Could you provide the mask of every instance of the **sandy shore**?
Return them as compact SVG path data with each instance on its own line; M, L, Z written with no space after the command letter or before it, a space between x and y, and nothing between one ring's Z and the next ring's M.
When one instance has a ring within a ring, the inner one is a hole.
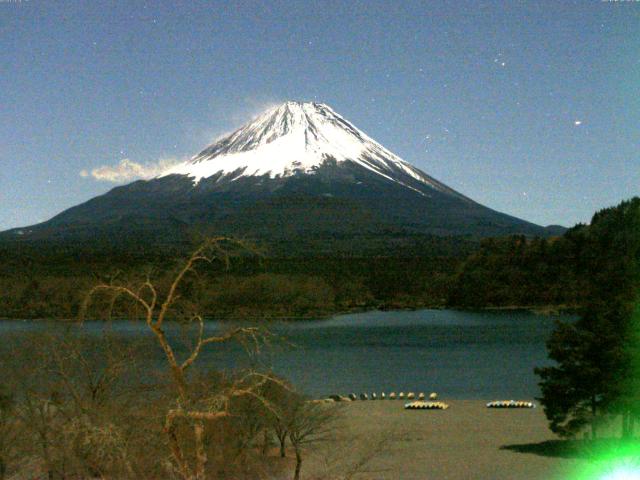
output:
M540 480L567 479L581 460L560 458L515 451L512 447L533 444L557 438L549 431L542 409L486 409L486 401L445 400L451 407L445 411L403 410L404 402L386 400L343 402L344 432L334 446L334 451L323 458L318 454L307 466L308 478L314 477L312 471L317 471L321 464L342 462L345 469L383 439L388 439L365 469L370 472L357 475L359 479L482 480Z

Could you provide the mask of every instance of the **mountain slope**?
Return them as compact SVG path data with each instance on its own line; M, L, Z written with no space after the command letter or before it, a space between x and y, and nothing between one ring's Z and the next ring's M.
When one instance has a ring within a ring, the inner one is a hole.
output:
M4 238L88 241L99 238L114 242L134 240L149 242L170 243L182 240L194 229L249 237L273 245L309 244L335 245L338 240L346 250L356 254L362 241L396 240L417 235L465 235L479 237L509 234L546 235L544 228L485 207L448 187L395 155L360 131L324 104L288 102L266 112L250 123L208 147L191 159L168 170L154 180L133 182L65 211L44 223L3 233Z

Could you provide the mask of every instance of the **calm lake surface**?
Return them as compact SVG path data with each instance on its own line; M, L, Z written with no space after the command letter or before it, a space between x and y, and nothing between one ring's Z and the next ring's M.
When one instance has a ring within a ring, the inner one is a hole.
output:
M336 316L330 319L271 324L270 330L288 340L260 357L260 363L268 365L309 394L318 397L335 393L342 394L368 392L415 391L438 392L442 398L475 399L531 399L539 394L534 367L550 364L546 355L545 342L557 317L538 315L526 312L468 312L444 310L420 310L415 311L369 312ZM208 349L199 359L199 366L214 368L233 367L249 362L237 346ZM0 339L11 333L42 329L45 323L31 321L0 321ZM112 322L110 329L131 338L149 335L144 324L124 321ZM88 334L99 334L104 327L104 322L87 322L83 328ZM217 322L209 322L206 329L213 333L222 326ZM175 326L171 331L175 341L185 334ZM161 354L158 350L157 362L161 365ZM179 353L185 355L187 351L184 347Z

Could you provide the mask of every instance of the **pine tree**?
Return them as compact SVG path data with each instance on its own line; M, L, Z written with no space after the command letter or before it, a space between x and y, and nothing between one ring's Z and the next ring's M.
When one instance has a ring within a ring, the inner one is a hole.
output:
M633 420L640 410L640 197L596 213L586 233L586 244L580 259L576 262L577 274L586 277L588 288L588 301L577 323L559 322L547 344L550 358L556 362L554 366L536 369L536 373L541 377L542 402L552 431L564 436L574 435L588 425L592 426L592 436L596 436L598 417L606 412L620 414L623 420L623 435L631 435Z

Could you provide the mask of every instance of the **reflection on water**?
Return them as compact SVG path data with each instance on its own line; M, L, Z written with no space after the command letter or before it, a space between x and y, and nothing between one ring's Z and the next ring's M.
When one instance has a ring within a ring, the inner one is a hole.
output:
M533 367L548 364L544 342L552 330L555 317L541 316L526 312L467 312L444 310L422 310L418 311L372 312L336 316L331 319L270 324L270 330L288 340L262 356L260 360L313 396L321 396L333 393L396 391L437 391L444 398L531 398L538 395L537 379L533 373ZM201 367L232 368L247 362L238 346L227 346L205 350L199 360ZM40 322L1 321L0 335L42 329L44 324ZM116 332L132 338L149 334L144 324L120 321L109 326ZM105 325L100 322L87 322L82 329L91 334L98 334ZM174 325L168 329L176 340L185 333ZM213 332L221 327L218 322L209 322L206 330ZM161 351L156 361L161 362Z

